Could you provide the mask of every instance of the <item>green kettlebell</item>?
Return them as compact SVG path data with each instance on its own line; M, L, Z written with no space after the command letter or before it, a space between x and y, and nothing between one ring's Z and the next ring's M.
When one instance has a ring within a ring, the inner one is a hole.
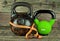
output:
M35 12L34 19L34 23L35 23L37 27L36 28L39 34L42 35L47 35L51 32L53 24L55 23L55 20L56 16L54 12L50 10L39 10ZM45 20L41 21L40 21L35 17L40 13L48 13L52 15L52 17L49 22Z

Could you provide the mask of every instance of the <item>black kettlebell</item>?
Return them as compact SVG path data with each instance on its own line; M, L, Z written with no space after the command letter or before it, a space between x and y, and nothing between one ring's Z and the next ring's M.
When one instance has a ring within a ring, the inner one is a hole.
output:
M32 19L33 17L32 17L32 7L31 4L27 3L27 2L17 2L12 5L12 9L11 9L11 22L15 24L18 24L18 25L26 25L26 26L31 26L33 24L33 19ZM24 6L24 7L27 7L29 10L26 14L20 14L19 16L18 12L16 12L15 8L19 6ZM28 32L28 29L17 28L17 29L15 29L18 33L15 34L19 34L24 36ZM22 30L22 32L20 32ZM20 29L18 30L18 29ZM13 31L15 33L15 32Z

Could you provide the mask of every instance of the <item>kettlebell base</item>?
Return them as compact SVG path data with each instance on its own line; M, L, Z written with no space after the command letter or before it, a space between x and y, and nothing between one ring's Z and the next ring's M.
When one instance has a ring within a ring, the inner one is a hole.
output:
M47 36L49 34L43 34L37 33L42 36Z
M11 27L11 30L15 35L20 36L25 36L26 34L29 30L30 29L25 29L19 28L15 29L14 27ZM13 29L12 30L12 28L13 28Z

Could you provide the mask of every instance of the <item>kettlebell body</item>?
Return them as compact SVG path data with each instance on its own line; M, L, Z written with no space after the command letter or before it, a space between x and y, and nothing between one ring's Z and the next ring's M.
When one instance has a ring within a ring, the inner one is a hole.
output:
M34 21L37 27L36 28L39 34L42 35L47 35L51 32L53 24L55 23L55 13L49 10L39 10L39 12L38 10L36 14L35 12L36 16L35 14L35 18ZM49 21L44 20L40 21L36 18L36 17L38 14L39 13L48 13L52 15L52 19Z
M18 25L22 25L31 26L33 22L32 19L33 18L30 18L27 14L23 14L22 16L21 14L21 17L17 19L17 23Z

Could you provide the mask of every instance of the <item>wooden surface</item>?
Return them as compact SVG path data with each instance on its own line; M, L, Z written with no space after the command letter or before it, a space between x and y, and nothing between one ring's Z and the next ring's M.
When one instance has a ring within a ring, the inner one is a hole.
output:
M50 9L56 11L58 13L60 10L60 0L34 0L36 1L32 0L16 0L16 2L27 2L31 4L32 4L33 10L34 11L41 9ZM11 6L14 2L14 0L6 0L8 2L6 3L5 4L4 0L0 0L0 12L11 12ZM23 10L25 9L20 9ZM54 4L54 2L55 2L55 3ZM19 10L19 9L18 8L18 10Z
M48 2L45 2L45 0L37 0L36 1L34 0L32 1L32 0L20 0L20 1L18 0L17 1L22 2L25 1L25 2L28 2L32 4L33 7L33 12L40 9L50 9L50 10L53 10L56 13L56 21L51 32L48 36L43 36L43 38L41 39L32 38L32 39L25 39L25 37L24 36L17 36L11 31L9 26L10 17L12 17L10 16L11 15L11 6L13 2L13 0L7 0L8 4L6 4L6 6L4 7L4 5L3 2L4 0L0 0L0 41L60 41L60 3L59 0L55 0L56 3L55 5L56 5L56 7L52 7L52 5L49 5L50 3L49 2L53 2L54 0L51 1L51 0L49 0ZM45 16L41 18L44 19L44 18L49 19L49 17L50 15ZM41 1L42 5L40 4ZM46 3L49 3L49 4ZM47 5L46 4L47 4ZM19 10L19 9L18 9ZM24 10L24 9L23 10Z
M0 27L1 25L5 26L9 25L10 18L10 14L9 13L5 14L7 13L0 13Z
M60 41L60 27L54 27L51 32L48 36L43 36L43 38L41 39L34 38L30 39L25 39L25 37L23 36L17 36L11 31L9 26L5 26L4 28L4 26L0 26L0 41Z

